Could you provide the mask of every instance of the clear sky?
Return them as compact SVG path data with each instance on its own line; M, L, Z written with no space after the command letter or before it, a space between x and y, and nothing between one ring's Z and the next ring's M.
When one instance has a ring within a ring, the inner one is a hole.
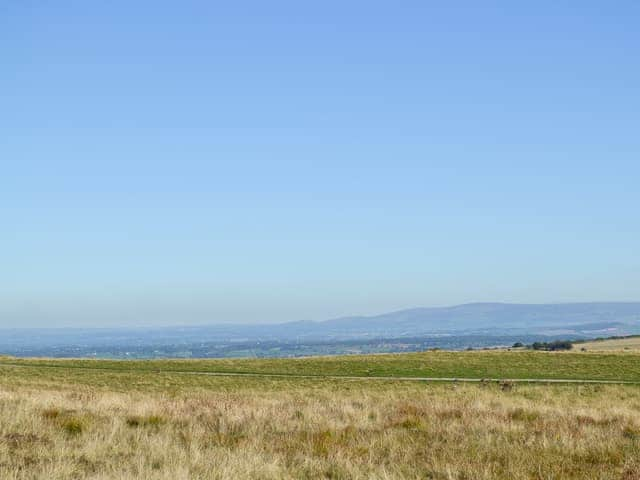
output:
M541 1L533 2L421 1L66 1L6 0L0 8L0 326L90 326L289 321L375 313L404 308L481 301L544 302L640 299L640 1Z

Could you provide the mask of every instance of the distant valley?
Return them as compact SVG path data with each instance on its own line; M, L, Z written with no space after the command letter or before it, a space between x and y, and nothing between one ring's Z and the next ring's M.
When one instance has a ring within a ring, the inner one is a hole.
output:
M329 354L416 351L432 348L452 349L485 348L510 345L515 342L527 343L557 339L583 339L640 333L640 302L611 303L529 304L477 303L446 307L409 309L372 316L356 316L317 322L305 321L274 324L241 325L223 324L200 326L141 328L43 329L0 329L0 353L18 356L62 356L113 358L156 358L173 357L196 358L237 357L288 357Z

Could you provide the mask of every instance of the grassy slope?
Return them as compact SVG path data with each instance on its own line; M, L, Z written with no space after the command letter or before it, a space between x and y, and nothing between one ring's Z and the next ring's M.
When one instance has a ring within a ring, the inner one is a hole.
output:
M86 368L138 372L161 372L177 371L314 375L371 376L487 378L578 379L640 381L640 354L560 352L536 352L524 351L518 352L498 351L452 352L438 351L410 354L401 354L357 356L318 357L295 359L236 359L214 360L160 360L138 361L75 360L20 359L6 358L0 359L0 366L9 363L38 367L67 368Z
M576 344L576 348L584 348L588 351L601 351L605 352L626 351L640 351L640 336L633 336L633 337L617 339L590 341Z

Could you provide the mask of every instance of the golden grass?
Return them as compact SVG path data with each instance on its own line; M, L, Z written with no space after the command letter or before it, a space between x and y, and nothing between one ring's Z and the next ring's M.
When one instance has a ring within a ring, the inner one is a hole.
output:
M41 372L25 369L0 369L0 478L5 479L276 479L562 479L640 479L640 388L635 386L591 385L518 385L505 389L494 383L486 385L440 384L355 380L227 378L172 374L141 376L138 384L130 373L69 371Z
M587 352L618 352L627 351L631 352L640 350L640 337L630 337L632 338L627 338L606 340L585 342L576 344L574 348L578 350L583 348L587 350Z

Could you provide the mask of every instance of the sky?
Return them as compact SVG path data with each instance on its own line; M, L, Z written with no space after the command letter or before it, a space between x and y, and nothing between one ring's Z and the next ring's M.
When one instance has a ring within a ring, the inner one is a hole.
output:
M5 0L0 3L0 327L126 326L280 322L379 313L403 308L485 301L521 302L640 301L640 61L640 2L350 1L71 1Z

